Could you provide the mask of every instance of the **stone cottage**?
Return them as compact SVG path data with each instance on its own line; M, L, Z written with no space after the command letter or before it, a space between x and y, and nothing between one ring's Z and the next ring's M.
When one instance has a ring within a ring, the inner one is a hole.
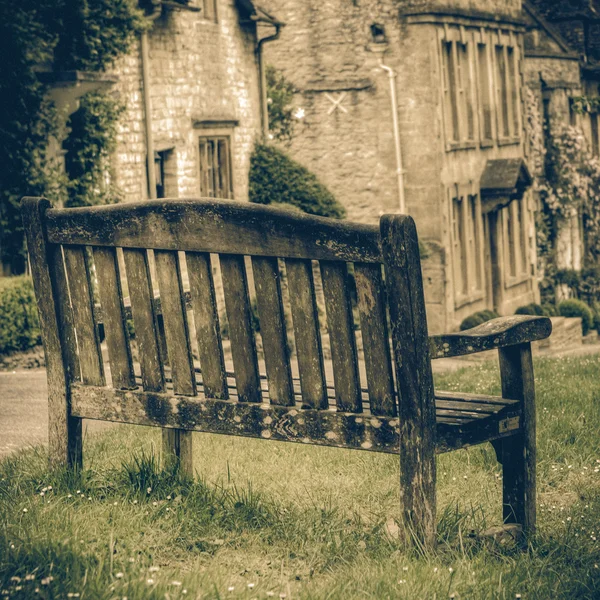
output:
M524 15L528 23L528 32L525 37L525 82L529 93L541 114L541 121L537 123L538 131L533 134L539 138L546 138L554 129L563 125L570 125L581 129L594 156L600 156L599 132L600 90L600 2L587 0L572 0L568 2L556 0L530 0L524 3ZM583 266L586 242L580 211L572 215L562 223L557 236L556 268L580 270ZM535 175L543 181L544 175L543 165L530 162L530 167Z
M261 97L260 56L262 49L260 27L272 35L282 25L249 0L193 0L174 2L151 0L148 10L152 26L128 55L119 60L114 69L118 79L114 89L126 106L126 112L121 119L113 171L124 201L140 201L148 198L198 196L247 199L249 161L255 140L261 132Z
M267 47L267 61L280 69L297 90L295 103L305 114L288 151L318 176L347 208L349 218L374 223L383 212L407 212L415 218L421 239L427 243L429 257L424 261L429 327L432 332L456 328L462 319L476 311L489 308L504 314L537 299L534 208L529 188L531 180L525 159L522 83L525 24L520 0L353 0L316 1L270 0L264 4L288 24L279 41Z

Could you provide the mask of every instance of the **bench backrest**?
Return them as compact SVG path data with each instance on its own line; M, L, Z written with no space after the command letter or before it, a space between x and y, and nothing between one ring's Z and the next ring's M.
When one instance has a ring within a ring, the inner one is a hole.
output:
M330 402L340 412L361 413L366 409L370 415L399 418L401 432L404 420L432 429L435 419L425 310L417 236L412 218L399 215L383 216L379 227L332 220L252 204L207 200L170 200L75 209L52 209L45 200L25 199L23 208L38 302L54 303L59 340L44 339L51 369L61 360L67 385L106 387L109 372L111 389L162 393L283 406L331 411ZM215 265L219 265L230 339L233 373L226 370L214 279ZM254 285L267 378L260 378L248 281ZM319 323L325 316L330 339L333 386L327 386ZM126 321L125 294L131 307L139 365L135 368ZM362 337L367 389L361 388L355 330L359 325ZM293 324L296 360L290 360L284 306L289 304ZM320 272L326 315L319 315L314 276ZM161 343L155 295L158 289L167 350ZM354 321L349 264L354 274L358 323ZM102 356L98 330L101 318L106 339L108 358ZM192 308L194 331L188 318L186 303ZM192 335L199 360L194 363ZM282 292L282 270L288 292ZM297 368L299 383L293 376Z

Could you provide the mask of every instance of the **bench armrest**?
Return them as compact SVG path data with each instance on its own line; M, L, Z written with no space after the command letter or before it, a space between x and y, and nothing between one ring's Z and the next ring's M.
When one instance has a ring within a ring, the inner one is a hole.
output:
M431 359L471 354L497 348L545 339L551 334L552 328L551 319L544 317L521 315L515 315L490 320L476 327L460 332L433 336L429 336Z

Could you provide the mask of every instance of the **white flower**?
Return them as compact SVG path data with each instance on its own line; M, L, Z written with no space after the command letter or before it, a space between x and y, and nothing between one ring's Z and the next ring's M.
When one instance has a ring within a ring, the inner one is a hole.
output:
M27 508L23 508L23 512L26 513L28 512L28 509Z
M117 572L119 573L116 573L115 577L118 578L123 578L124 574L121 572Z
M305 110L299 106L293 114L294 117L299 120L303 119L305 116Z

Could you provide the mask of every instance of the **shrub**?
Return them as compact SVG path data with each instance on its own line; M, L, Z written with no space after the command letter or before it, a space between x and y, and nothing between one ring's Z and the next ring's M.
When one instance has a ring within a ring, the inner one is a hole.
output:
M41 339L37 309L32 283L30 279L25 277L15 277L0 280L0 354L12 351L19 351L26 350L40 343Z
M481 324L494 318L498 318L500 316L494 311L490 310L486 309L487 310L478 311L467 317L461 322L460 326L460 330L463 331L477 326Z
M555 304L547 303L543 303L542 306L543 315L546 316L550 317L554 316L558 316L558 312L557 308Z
M251 158L249 181L249 201L261 204L279 204L283 203L295 206L304 212L325 217L341 218L345 217L345 209L335 198L327 188L318 181L317 177L301 165L273 146L257 143Z
M527 315L540 316L544 316L544 310L541 305L535 303L531 303L517 308L515 312L516 315Z
M593 315L591 309L583 301L575 299L567 299L558 304L558 311L561 316L568 317L580 317L582 320L582 334L586 336L593 324Z

